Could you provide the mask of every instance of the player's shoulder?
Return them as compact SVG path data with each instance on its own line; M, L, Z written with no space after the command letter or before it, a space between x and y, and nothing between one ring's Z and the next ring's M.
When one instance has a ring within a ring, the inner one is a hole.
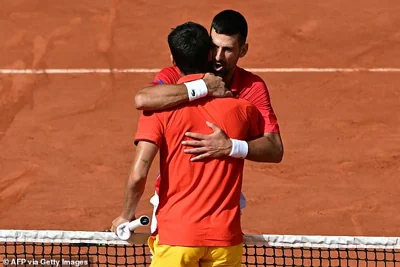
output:
M258 75L252 72L238 66L237 67L237 72L239 75L241 79L243 79L255 82L260 82L264 83L264 80Z
M218 105L220 110L224 110L226 112L236 112L243 111L241 112L247 111L249 107L253 107L253 104L249 101L245 99L241 98L215 98L208 100L212 102L213 102L217 105Z
M159 119L170 116L174 111L178 109L179 108L174 107L172 108L171 108L160 110L153 111L149 110L144 110L141 115L141 116L146 117L156 117Z
M179 69L175 66L168 66L170 67L165 67L161 69L159 73L179 73Z
M239 106L242 110L243 111L247 113L251 112L253 109L257 109L256 108L249 100L245 99L238 99L238 104Z
M266 88L266 84L264 80L258 75L254 73L239 67L236 68L236 72L235 74L239 80L243 85L245 88L254 87Z
M159 83L167 83L169 84L176 83L180 78L181 77L179 69L175 66L169 66L171 67L166 67L161 69L156 76L154 82Z
M225 108L225 112L226 112L241 120L242 122L245 121L251 121L256 118L254 117L257 112L257 108L248 100L241 98L237 98L230 101L230 105L223 105L227 108Z

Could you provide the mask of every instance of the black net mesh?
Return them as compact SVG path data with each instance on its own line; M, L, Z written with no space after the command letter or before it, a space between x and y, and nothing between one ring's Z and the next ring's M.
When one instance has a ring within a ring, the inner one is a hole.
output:
M0 259L4 266L98 266L150 266L151 260L151 255L147 245L117 244L108 241L93 243L72 243L67 241L43 242L31 240L27 242L13 241L9 238L0 242ZM400 266L400 250L396 248L383 248L379 244L375 249L370 243L368 248L355 248L343 246L334 248L301 246L297 244L291 247L290 245L280 246L269 245L267 240L264 245L258 241L257 245L251 244L244 244L242 266L355 266L365 267L370 266Z

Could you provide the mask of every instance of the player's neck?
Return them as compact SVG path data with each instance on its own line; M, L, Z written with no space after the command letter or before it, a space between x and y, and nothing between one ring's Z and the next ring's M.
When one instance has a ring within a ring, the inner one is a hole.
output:
M234 73L234 69L228 73L224 76L223 81L225 82L225 86L228 88L230 88L233 82Z

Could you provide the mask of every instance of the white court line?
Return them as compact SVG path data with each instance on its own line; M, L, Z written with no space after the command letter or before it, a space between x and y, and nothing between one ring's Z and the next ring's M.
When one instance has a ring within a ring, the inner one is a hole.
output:
M154 68L145 68L105 69L89 69L81 68L79 69L0 69L0 74L98 74L121 73L157 73L162 69ZM400 68L245 68L249 71L257 73L295 73L297 72L302 73L317 72L315 73L349 72L400 72Z

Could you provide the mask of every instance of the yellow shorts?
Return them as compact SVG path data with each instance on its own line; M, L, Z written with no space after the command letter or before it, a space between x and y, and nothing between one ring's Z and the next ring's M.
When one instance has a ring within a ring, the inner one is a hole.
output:
M162 245L158 244L159 240L157 235L155 241L153 238L149 238L148 244L153 256L150 267L240 267L242 258L243 248L243 243L235 246L223 247L190 247L176 246Z

